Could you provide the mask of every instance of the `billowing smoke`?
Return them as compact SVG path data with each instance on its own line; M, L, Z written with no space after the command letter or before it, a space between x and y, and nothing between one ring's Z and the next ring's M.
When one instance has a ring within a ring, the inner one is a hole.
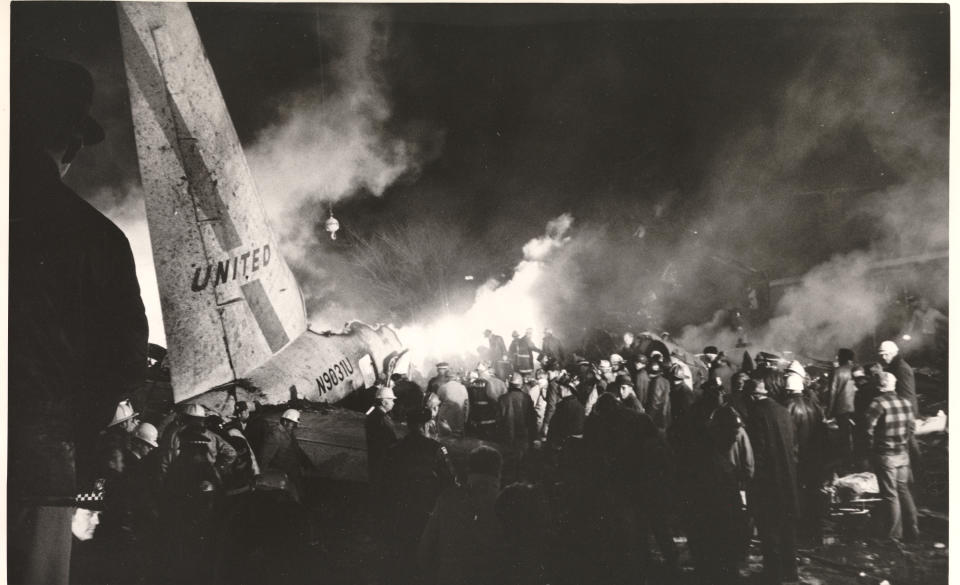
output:
M819 50L786 88L776 121L756 126L731 141L717 160L713 202L703 236L726 245L781 276L802 276L797 283L784 287L781 298L773 290L773 318L750 331L753 349L793 350L830 358L838 346L852 346L877 331L907 295L922 296L944 308L947 300L946 261L933 266L905 262L897 272L877 270L877 264L886 260L947 251L947 192L948 112L945 96L925 88L924 71L915 67L901 40L864 27L852 34L825 37ZM709 342L733 348L738 336L718 319L684 329L681 340L694 350ZM796 259L805 252L823 256L832 251L831 258L809 270Z
M948 302L945 268L930 271L906 264L894 275L872 269L877 261L945 251L947 242L948 94L928 80L906 32L846 26L820 29L815 51L804 52L802 65L784 64L794 71L766 107L743 119L720 142L709 136L713 152L702 181L689 188L642 178L657 175L656 169L639 169L634 209L625 193L606 195L598 184L596 212L588 216L577 211L577 226L558 224L513 258L478 258L478 264L518 264L512 275L485 283L442 318L435 317L443 304L398 319L372 291L342 277L356 268L316 240L331 203L356 194L385 195L398 180L415 175L437 153L442 134L416 122L394 123L385 71L391 27L380 7L350 7L321 22L322 74L281 102L276 119L245 149L269 215L284 244L284 255L296 272L313 318L332 328L351 318L390 321L432 332L421 344L425 357L450 358L441 345L472 359L487 327L509 339L510 331L534 327L537 341L544 326L554 327L570 348L579 345L596 328L671 331L693 351L710 342L731 351L741 334L733 331L727 309L736 306L745 311L745 334L753 349L792 349L823 358L877 330L906 292L925 296L943 310ZM757 311L748 306L746 287L792 277L796 282L760 295ZM492 226L512 225L493 210L485 218ZM451 233L445 243L477 236ZM537 102L548 112L554 95ZM545 255L535 254L538 245L550 249Z
M275 121L260 132L254 144L245 148L247 159L256 180L268 214L280 236L286 259L307 283L308 305L312 296L322 296L323 281L332 280L331 268L318 260L324 253L316 248L317 227L326 220L333 202L360 193L382 196L387 188L401 177L415 175L426 160L435 154L440 135L418 127L414 136L408 137L390 127L392 113L388 87L382 73L391 29L386 11L372 6L353 6L334 11L318 20L321 63L310 85L283 99Z
M826 31L767 112L750 119L717 147L708 179L698 193L645 193L644 214L611 208L608 220L593 218L581 224L538 269L536 286L518 287L534 296L509 303L526 309L526 315L505 314L501 305L477 312L480 299L468 313L483 317L476 323L451 318L434 329L440 347L471 348L471 343L452 343L457 334L470 337L487 327L507 337L510 330L543 325L559 330L569 346L583 345L596 327L617 333L625 329L669 330L690 350L714 343L733 355L740 340L751 348L795 352L829 359L835 350L896 329L890 322L910 312L903 299L921 295L943 309L946 305L947 184L948 108L944 93L931 90L905 44L909 37L864 26L855 30ZM896 262L917 255L933 262ZM744 314L742 320L731 317L735 306ZM746 290L758 291L752 307ZM780 279L784 282L767 290L767 283ZM877 268L885 264L896 264L895 270ZM511 282L495 290L511 291ZM623 228L632 220L636 229Z

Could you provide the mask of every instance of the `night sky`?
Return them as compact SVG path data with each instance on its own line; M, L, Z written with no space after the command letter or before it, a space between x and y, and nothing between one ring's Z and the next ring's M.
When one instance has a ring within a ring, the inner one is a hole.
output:
M945 245L949 102L949 14L947 5L366 5L361 26L352 5L191 4L198 28L243 145L255 145L293 108L305 108L303 95L332 100L354 89L347 69L353 27L370 25L375 46L364 61L383 110L373 115L372 132L409 147L406 168L377 195L363 185L329 196L346 233L367 237L386 226L441 222L474 250L453 273L486 276L507 272L518 262L523 243L542 233L548 220L568 211L578 227L609 238L610 252L622 252L640 224L647 234L636 254L659 268L670 253L697 272L704 248L765 271L771 277L799 275L839 253L886 246L885 253L903 254ZM109 3L30 3L12 4L12 55L34 50L84 63L93 73L99 89L93 113L107 128L108 142L84 153L67 179L81 193L120 207L138 173L114 6ZM315 249L341 255L349 237L334 247L319 234L326 207L307 196L301 218L316 235ZM938 237L890 241L890 232L931 221ZM603 271L589 277L603 281L615 277ZM623 255L607 259L613 267L625 262ZM898 215L908 205L917 213Z

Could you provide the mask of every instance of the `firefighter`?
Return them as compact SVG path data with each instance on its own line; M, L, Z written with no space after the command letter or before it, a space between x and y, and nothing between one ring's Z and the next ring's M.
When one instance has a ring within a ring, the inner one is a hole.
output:
M645 411L652 419L658 428L664 431L669 426L671 419L670 409L671 405L670 396L670 382L662 374L662 367L660 362L654 361L648 366L650 379L646 402L642 405Z
M489 360L493 365L495 374L501 381L505 381L511 372L511 361L503 337L492 333L490 329L484 330L484 337L487 338L489 346Z
M490 385L488 381L480 376L477 371L471 371L468 375L467 389L470 402L468 426L481 438L488 439L492 438L493 428L496 424L497 405L496 401L491 399Z
M206 428L206 413L204 407L198 404L188 404L183 411L184 421L184 427L174 435L165 450L161 448L160 459L160 470L162 475L166 475L172 463L180 453L180 438L184 433L203 434L206 438L207 458L221 477L230 472L237 455L232 446L220 437Z
M512 343L511 348L516 350L512 352L514 359L514 370L528 376L534 372L534 357L533 352L541 353L541 349L534 344L532 337L533 333L533 329L527 329L523 337L518 336L515 340L515 347Z
M614 375L618 376L623 373L625 373L629 375L624 358L619 354L615 353L610 355L609 361L611 365L612 371Z
M167 580L174 582L200 582L212 580L213 564L208 560L215 557L217 534L214 529L216 512L223 495L222 476L209 455L214 434L202 429L202 417L201 424L200 430L192 420L179 435L178 454L170 464L164 482L164 494L161 513L165 561L164 567L167 572Z
M558 363L564 363L565 357L564 349L560 340L556 337L551 328L544 329L544 335L541 344L542 352L541 361L544 362L549 359L553 359Z
M257 461L265 469L274 469L284 472L289 479L295 501L300 502L303 494L302 468L310 466L309 460L299 445L295 432L300 423L301 413L295 409L287 409L283 413L279 424L272 427L265 440Z
M708 379L720 378L722 389L729 394L734 372L723 352L718 351L715 346L706 346L703 351L706 364L708 371Z
M106 513L100 532L111 561L107 563L110 575L106 582L131 583L150 569L156 546L156 527L159 520L159 468L156 450L158 445L156 428L151 423L140 423L134 431L123 456L124 470L117 482L107 486Z
M139 414L135 410L129 400L125 399L118 403L112 420L100 436L100 455L99 459L100 474L109 473L122 473L124 464L123 457L124 452L128 450L133 433L139 423Z
M815 400L804 394L803 379L798 375L787 375L786 380L787 399L785 405L792 420L797 458L797 474L799 482L801 518L801 536L818 545L821 538L820 518L826 510L822 510L820 490L827 448L826 441L826 428L822 410Z
M426 392L429 394L438 392L440 386L442 385L450 379L449 366L448 362L440 362L436 364L437 374L428 381Z

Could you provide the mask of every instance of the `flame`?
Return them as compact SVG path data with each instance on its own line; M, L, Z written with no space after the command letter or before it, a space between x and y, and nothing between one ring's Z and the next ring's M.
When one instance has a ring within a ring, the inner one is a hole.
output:
M544 268L551 255L570 241L570 237L566 235L574 222L571 214L564 214L547 223L545 234L526 243L523 247L524 258L516 266L513 277L503 284L494 279L487 281L476 290L474 304L462 314L444 314L432 322L413 324L396 329L400 338L409 351L410 363L417 367L422 375L429 375L436 361L448 361L454 369L474 368L479 358L478 349L487 347L488 343L482 332L487 328L502 336L509 346L511 330L522 333L532 327L537 343L547 322L538 298L537 291Z

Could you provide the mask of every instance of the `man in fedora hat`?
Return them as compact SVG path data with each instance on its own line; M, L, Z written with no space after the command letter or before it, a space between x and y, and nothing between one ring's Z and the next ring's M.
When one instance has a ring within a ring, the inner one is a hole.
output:
M108 423L115 403L144 380L147 350L147 326L129 242L117 227L61 181L79 151L104 140L104 131L89 114L94 86L90 72L77 64L33 55L11 64L11 83L9 323L9 507L12 539L26 546L11 548L10 581L30 583L59 583L68 575L71 519L69 511L45 503L75 494L78 475L87 476L95 466L97 434ZM57 551L46 550L40 558L39 541L62 543Z

